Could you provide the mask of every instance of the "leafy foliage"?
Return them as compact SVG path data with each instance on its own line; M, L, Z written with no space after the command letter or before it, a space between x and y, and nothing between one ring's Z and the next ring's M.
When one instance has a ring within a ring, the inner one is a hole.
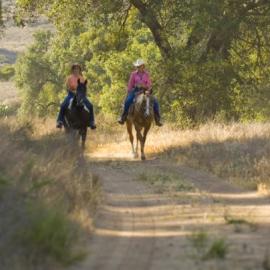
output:
M31 205L28 211L29 221L27 225L22 230L19 237L23 244L27 246L36 256L41 254L46 254L65 264L69 264L81 258L84 255L81 253L75 254L71 247L73 246L73 242L76 241L77 233L75 228L67 218L65 214L57 209L51 209L41 205L35 206Z
M148 0L102 1L102 3L93 0L89 1L18 0L18 8L24 10L23 14L44 13L51 19L56 28L55 34L49 38L50 42L45 42L46 54L42 50L43 45L41 36L36 39L35 49L30 49L17 64L21 74L19 81L27 77L24 71L35 68L37 72L43 71L39 83L27 78L21 86L29 93L24 99L36 99L44 87L47 89L41 100L42 105L46 100L46 91L57 94L64 88L62 83L72 62L80 62L85 70L85 74L90 80L90 95L95 105L102 113L114 115L119 112L120 106L125 94L126 85L133 61L139 57L145 58L154 83L154 92L162 101L162 109L168 119L184 126L204 121L210 118L245 120L257 119L266 120L270 113L269 108L269 39L270 11L268 2L264 0L253 1L249 0L234 1L230 0L214 1L193 0L189 1ZM45 82L45 78L50 82L49 87ZM48 33L42 35L49 37Z
M0 68L0 80L7 81L13 77L15 73L14 67L11 65L5 65L1 67Z
M55 66L57 64L50 60L50 51L51 33L47 31L48 32L37 32L35 35L35 43L21 56L19 58L16 65L16 82L19 88L23 89L22 95L23 97L21 111L26 114L40 113L42 110L41 108L49 102L57 101L57 95L62 86L63 77L57 76L57 72Z
M209 259L224 259L226 256L228 252L228 245L224 239L216 239L211 245L209 249L204 258L204 259L208 260Z

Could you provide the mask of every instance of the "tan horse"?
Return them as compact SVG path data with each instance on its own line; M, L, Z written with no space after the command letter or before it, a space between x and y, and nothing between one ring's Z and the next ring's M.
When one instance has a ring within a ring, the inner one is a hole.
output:
M153 107L153 98L150 96L144 93L137 96L134 104L131 106L127 120L127 129L132 147L132 151L134 158L138 158L138 141L140 141L141 151L141 159L145 161L145 156L144 149L147 136L149 130L153 121L154 116ZM136 143L136 147L134 147L134 138L132 129L134 124L136 132L137 141Z

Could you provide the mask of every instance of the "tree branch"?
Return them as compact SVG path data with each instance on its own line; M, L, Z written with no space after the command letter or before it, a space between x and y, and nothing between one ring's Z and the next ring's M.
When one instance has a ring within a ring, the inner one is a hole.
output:
M156 16L156 15L153 10L142 1L140 0L130 0L130 2L134 7L138 9L142 17L143 22L148 26L153 35L155 42L159 48L164 58L170 56L172 52L172 49L170 44L163 29Z

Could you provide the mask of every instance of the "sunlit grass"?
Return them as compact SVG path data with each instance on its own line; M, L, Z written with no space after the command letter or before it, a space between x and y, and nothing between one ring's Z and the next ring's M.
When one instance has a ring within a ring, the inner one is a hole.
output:
M228 124L208 123L193 129L182 130L166 124L163 128L152 127L146 142L146 157L151 158L159 157L169 162L173 160L173 164L184 165L210 172L235 184L253 190L262 184L267 187L270 183L270 123L234 123ZM93 157L108 158L132 158L130 144L125 127L117 126L117 123L111 123L106 133L106 127L109 123L102 124L101 130L90 134L91 140L88 145L88 150Z

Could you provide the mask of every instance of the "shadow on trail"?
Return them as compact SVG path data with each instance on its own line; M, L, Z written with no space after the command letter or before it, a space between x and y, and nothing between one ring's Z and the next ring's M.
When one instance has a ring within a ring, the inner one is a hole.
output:
M180 265L184 269L199 269L198 262L192 255L195 248L190 239L191 235L204 231L211 241L217 237L221 239L226 239L230 246L227 260L201 261L200 265L210 269L211 265L227 267L248 266L256 270L261 263L267 247L270 243L266 236L270 229L269 209L269 200L257 196L253 193L237 189L219 179L197 171L168 163L160 159L149 160L145 162L119 159L92 159L90 154L90 169L100 177L103 186L104 196L103 204L99 208L97 219L95 223L95 230L90 245L89 256L83 269L127 269L179 269ZM172 172L192 182L196 185L207 179L207 185L203 185L193 191L155 193L150 184L136 180L138 174L147 172L159 174ZM226 220L227 216L236 221L242 219L246 221L241 224L229 224ZM247 257L242 247L255 251Z
M174 197L180 197L184 195L189 197L193 200L203 195L208 196L214 204L239 205L255 206L258 205L269 205L270 200L263 196L258 196L257 192L248 190L232 185L227 181L206 172L199 170L190 168L186 166L174 164L172 162L164 160L158 158L142 162L137 160L117 159L112 160L106 159L95 159L88 155L91 165L91 167L94 171L96 166L105 170L115 170L121 172L135 181L139 175L149 173L153 175L162 176L166 177L168 175L173 174L176 182L178 177L180 182L182 179L194 186L197 192L181 192L170 190L171 195ZM160 199L163 194L152 194L153 198L157 197ZM149 186L152 184L146 182L143 182ZM165 193L167 192L162 190L158 193ZM121 193L121 188L118 192ZM206 200L206 203L210 202Z
M0 56L4 58L0 60L0 63L3 64L3 63L6 64L14 64L16 61L17 57L17 53L13 51L2 48L0 48Z

